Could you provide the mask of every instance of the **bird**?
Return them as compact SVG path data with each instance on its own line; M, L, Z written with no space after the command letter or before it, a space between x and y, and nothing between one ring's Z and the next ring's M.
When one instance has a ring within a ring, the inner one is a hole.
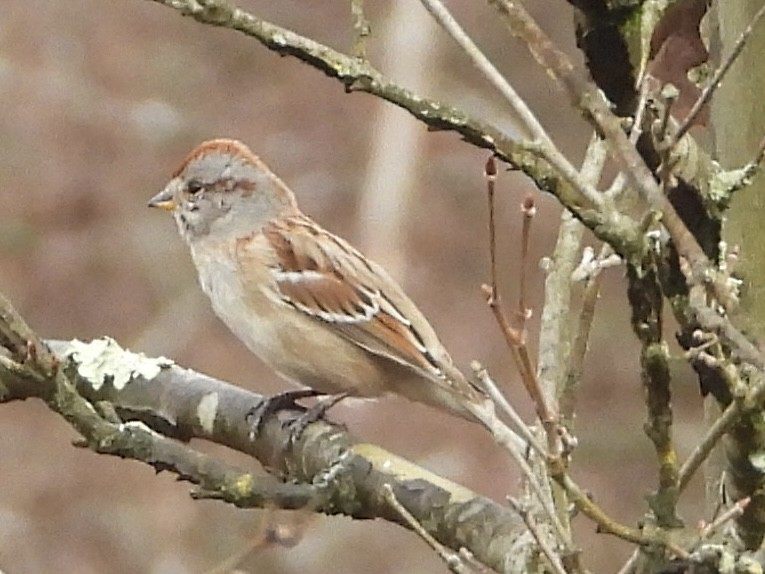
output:
M214 139L199 144L180 165L164 188L149 201L149 206L171 212L191 253L202 289L209 298L215 313L247 348L283 378L297 385L296 390L272 397L275 411L285 406L276 399L280 396L288 402L307 396L328 395L335 402L346 397L375 398L392 393L477 423L473 408L486 402L486 394L457 368L430 323L394 279L385 270L346 241L322 227L300 210L294 193L248 146L234 139Z

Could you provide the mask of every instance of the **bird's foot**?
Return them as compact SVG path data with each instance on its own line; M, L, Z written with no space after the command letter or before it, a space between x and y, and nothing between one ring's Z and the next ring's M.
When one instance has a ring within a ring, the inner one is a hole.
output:
M291 445L298 441L301 437L308 425L324 418L325 414L333 407L341 401L349 396L349 392L345 392L326 396L297 417L285 423L283 427L289 431L289 436L288 443Z
M246 416L246 420L250 426L250 440L254 439L262 429L264 421L270 416L281 410L288 409L297 409L307 412L311 411L296 403L296 401L305 398L310 398L324 394L312 389L296 389L287 391L268 397L264 397L259 403L249 410Z

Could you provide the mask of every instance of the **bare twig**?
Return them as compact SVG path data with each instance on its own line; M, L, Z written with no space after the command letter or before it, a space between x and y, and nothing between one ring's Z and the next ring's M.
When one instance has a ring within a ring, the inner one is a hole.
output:
M498 280L496 254L496 229L495 206L495 188L497 176L497 171L496 162L493 156L486 161L484 172L486 180L489 218L488 220L489 230L490 277L492 290L491 297L496 299L498 295L497 290Z
M560 560L560 558L547 542L545 538L540 531L533 517L526 506L519 501L512 497L508 497L507 499L511 506L518 514L522 519L542 552L547 559L554 572L558 574L568 574Z
M304 528L301 528L301 524L287 524L283 522L274 522L275 509L266 507L261 513L257 532L254 538L210 569L203 572L203 574L234 574L240 571L235 569L246 557L261 548L277 545L286 548L294 547L301 540Z
M521 246L521 258L519 284L519 300L518 304L519 330L525 341L525 324L531 312L527 305L527 294L526 296L528 267L529 265L528 256L531 226L536 212L535 202L533 196L529 195L524 200L521 206L521 211L523 215L522 225Z
M733 401L714 422L708 430L702 440L694 449L681 466L678 473L678 491L681 492L686 488L694 474L711 453L719 441L746 412L759 408L760 403L765 397L765 378L760 377L750 387L746 395Z
M636 531L619 524L612 520L582 493L581 489L562 471L556 471L557 479L567 493L574 495L574 502L583 512L598 522L605 531L643 544L654 543L651 539ZM497 286L485 286L484 291L494 312L501 329L511 350L518 352L518 359L523 367L523 357L521 353L525 348L519 335L509 324L498 300L499 296ZM555 460L560 463L559 459L555 458L560 451L559 441L560 437L556 435L555 430L556 423L546 425L550 452ZM536 379L530 381L527 390L532 398L541 401L535 405L548 408ZM533 477L530 466L526 471L527 463L511 450L511 453L521 467L526 476ZM536 480L534 477L530 484L544 506L547 498L537 491ZM488 197L493 198L493 181ZM495 247L496 243L490 238L490 249ZM496 254L490 254L491 261L496 261ZM496 228L490 223L490 232ZM487 175L491 173L491 169L487 169ZM555 438L550 440L554 434ZM540 419L544 420L540 414Z
M564 384L566 364L568 360L570 345L570 324L572 274L581 250L584 226L565 211L562 215L555 247L546 273L544 289L545 294L542 312L539 339L539 378L542 388L548 399L558 409L557 403ZM583 177L595 186L600 179L606 158L606 148L597 136L593 136L586 153L582 168Z
M655 126L655 137L659 143L659 150L661 158L661 164L659 170L659 178L663 193L667 193L671 186L671 178L672 166L669 158L672 151L672 146L666 144L667 136L667 131L671 118L671 111L674 104L679 96L679 90L672 84L667 84L662 87L659 96L661 107L659 121L657 126Z
M638 104L636 109L635 116L630 129L629 141L635 146L643 132L643 124L646 113L649 93L651 92L649 77L644 75L641 80ZM604 196L615 204L621 199L627 186L628 180L624 172L620 172L606 191L605 190Z
M390 505L403 519L436 553L444 562L452 573L459 574L472 574L471 569L467 567L458 553L450 550L441 544L431 535L424 528L415 518L398 500L390 484L386 483L382 487L384 497Z
M443 28L457 43L476 66L505 99L518 117L525 131L533 138L532 145L527 147L532 151L536 151L556 169L578 192L585 201L593 207L598 208L602 205L602 199L595 189L582 179L579 173L554 143L534 114L524 101L461 27L440 0L420 0L425 7Z
M728 523L742 515L744 511L751 501L751 497L746 497L734 503L729 509L722 513L711 523L704 525L699 534L699 541L694 548L704 541L709 539Z
M459 551L460 556L472 570L479 574L494 574L494 570L491 569L487 566L478 561L471 551L463 546Z
M351 0L351 13L353 21L354 39L352 47L352 54L359 59L366 60L366 42L371 33L371 26L365 15L364 6L364 0Z
M600 294L600 273L597 272L589 276L582 295L582 301L576 333L569 357L563 387L560 396L560 410L562 424L568 428L573 427L575 409L576 405L576 393L583 373L585 357L588 349L590 334L595 314L595 308ZM602 247L596 260L603 261L612 256L612 249L607 244ZM604 267L600 266L595 269L601 269Z
M752 166L759 167L762 163L765 158L765 136L760 141L758 148L756 152L755 157L751 163Z
M765 159L765 136L760 141L753 160L744 167L745 177L751 179L761 167L763 162ZM746 179L742 184L742 185L746 183Z
M512 327L505 313L500 297L492 297L492 287L484 285L482 290L504 337L520 375L525 388L535 406L539 419L546 425L555 424L555 415L549 406L539 385L531 357L528 348L523 340L522 334ZM549 441L554 433L548 433Z
M566 491L577 509L597 524L599 532L606 533L642 546L656 546L665 548L678 557L687 558L688 553L663 537L641 532L642 531L619 524L609 516L565 473L556 473L552 476Z
M700 112L709 102L714 93L719 87L723 79L740 54L758 23L765 14L765 4L763 4L754 16L749 24L741 34L736 41L730 52L721 64L716 70L712 77L682 122L671 140L670 147L674 147L677 143L687 132L693 124L696 118Z
M469 404L468 406L473 414L492 434L496 442L508 452L519 467L531 491L536 497L541 507L545 512L560 543L569 553L574 551L573 543L570 532L561 522L548 492L529 464L526 453L521 452L518 447L515 434L496 416L493 407L489 408L483 405Z
M472 361L471 367L476 376L488 393L490 397L494 402L508 417L523 438L518 438L517 445L520 450L527 444L541 457L546 457L546 451L542 445L529 427L498 388L496 384L491 378L487 370L477 361Z
M489 208L489 246L491 285L483 285L482 290L505 339L522 381L537 410L537 414L542 422L549 424L554 420L554 416L545 399L538 383L535 369L523 337L523 333L512 326L505 312L497 282L496 227L494 206L495 200L496 166L491 158L485 166L485 170ZM547 439L552 439L552 432Z
M656 138L661 142L665 141L667 135L667 131L671 118L671 111L680 94L679 90L672 84L665 84L661 89L658 95L661 104L660 115L658 123L655 127Z
M641 549L637 547L633 552L623 566L619 570L617 574L635 574L638 562L641 556Z
M588 281L599 276L602 271L611 267L617 266L623 263L620 257L614 254L612 249L607 244L603 246L600 254L596 256L593 248L588 246L582 252L582 259L572 273L573 282Z
M730 194L750 184L754 177L761 169L763 160L765 159L765 136L760 141L760 142L752 160L739 169L732 170L719 173L716 177L716 182L723 193Z
M574 506L598 525L600 531L640 545L665 547L677 556L687 556L684 551L662 537L643 533L638 530L622 525L613 519L585 493L567 473L560 457L548 457L547 465L550 475L566 492ZM509 430L494 414L493 409L489 412L482 405L470 405L471 411L493 435L496 441L505 448L518 465L531 491L537 498L541 506L551 523L559 541L565 550L565 554L574 554L576 550L570 535L556 514L556 510L523 453L519 452Z
M595 85L576 72L573 62L550 40L520 3L507 0L489 0L498 10L500 16L514 33L523 39L536 59L556 80L564 90L573 106L585 112L585 116L605 138L613 155L622 165L628 178L650 205L662 215L662 222L672 238L678 251L689 263L694 283L711 287L720 302L725 305L731 304L731 290L729 285L720 278L696 239L689 230L654 179L653 175L634 146L625 134L620 119L613 114L603 96Z
M738 329L732 323L728 317L722 315L715 310L707 306L702 299L700 285L691 291L697 292L699 296L692 295L689 301L689 310L702 328L708 331L715 333L723 340L732 347L732 352L734 356L755 366L761 370L765 370L765 354Z

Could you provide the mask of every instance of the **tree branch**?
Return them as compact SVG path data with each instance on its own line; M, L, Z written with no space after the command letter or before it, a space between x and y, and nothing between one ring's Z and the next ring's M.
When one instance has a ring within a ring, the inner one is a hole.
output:
M458 109L442 102L420 96L390 81L366 61L337 51L327 46L259 18L222 0L149 0L171 8L202 23L238 31L257 40L267 48L281 55L294 57L341 82L348 92L365 92L403 108L434 131L455 131L467 142L480 148L487 149L531 178L539 189L553 194L568 209L601 239L609 243L625 259L642 256L645 245L639 226L632 219L613 210L603 211L592 208L583 198L580 190L573 186L549 163L540 157L537 147L516 142L494 125L472 117Z
M731 287L723 280L683 221L656 182L650 170L624 131L621 121L609 108L607 102L600 93L597 86L578 73L570 60L550 39L541 29L520 3L506 0L489 0L512 32L524 40L532 54L544 69L548 71L565 92L574 107L584 112L585 117L605 138L613 155L621 164L627 177L651 207L662 213L662 223L672 238L680 254L688 261L694 283L711 286L720 302L727 305L731 300Z
M261 432L252 440L246 414L263 397L169 363L166 359L150 359L124 350L111 340L97 340L91 343L54 341L49 346L33 332L5 299L0 296L0 341L6 352L0 355L0 401L5 402L36 397L44 400L85 438L85 445L97 452L139 460L201 486L195 497L220 499L244 507L306 508L328 514L342 514L355 518L381 518L408 526L397 511L389 506L382 493L382 485L389 484L398 500L440 543L455 550L465 547L481 562L498 571L506 571L505 562L526 528L512 511L375 446L358 441L339 427L322 421L309 425L302 437L291 445L289 431L283 424L301 413L289 411L267 419ZM198 437L255 456L273 476L255 477L195 451L181 441Z

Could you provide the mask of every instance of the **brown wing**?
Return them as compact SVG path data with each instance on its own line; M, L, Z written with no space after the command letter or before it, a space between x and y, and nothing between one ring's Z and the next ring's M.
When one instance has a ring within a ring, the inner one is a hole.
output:
M263 230L263 234L278 256L272 270L279 296L282 301L305 314L332 325L340 335L372 353L383 356L414 369L434 380L445 381L444 367L453 369L451 361L428 323L394 281L383 271L346 242L325 231L304 216L296 216L268 223Z

